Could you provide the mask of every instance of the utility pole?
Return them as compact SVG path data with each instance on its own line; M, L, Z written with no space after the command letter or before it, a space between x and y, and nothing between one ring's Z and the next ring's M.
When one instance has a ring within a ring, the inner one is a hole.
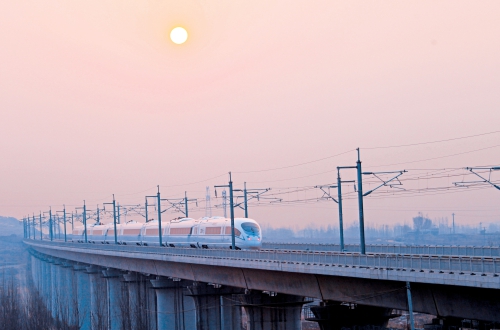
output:
M63 213L64 229L64 239L66 243L67 241L67 235L66 218L66 212L65 205L63 205Z
M99 205L97 205L97 223L95 224L100 225L100 212Z
M40 240L43 240L42 225L42 212L40 211L39 219L40 223Z
M157 206L158 214L158 221L159 239L159 246L161 247L163 246L162 241L162 237L161 218L161 200L159 186L158 184L157 189L157 202L158 208Z
M113 195L113 199L111 203L103 203L105 210L105 205L112 205L113 211L113 216L114 234L114 243L117 244L118 244L117 237L117 220L116 207L116 203L114 193Z
M53 241L53 233L52 220L52 216L51 207L49 207L49 227L50 241Z
M193 201L197 203L196 204L198 207L197 200L198 199L188 199L186 191L185 194L184 198L170 199L162 199L163 201L167 201L170 205L169 207L162 211L162 213L173 208L182 213L187 219L188 215L188 204Z
M340 175L340 170L347 168L356 168L351 166L345 167L337 167L337 185L329 185L315 186L323 191L323 195L321 198L331 199L333 201L338 204L339 220L340 247L340 251L343 252L345 249L344 237L343 224L343 218L342 195L342 183L351 183L355 182L354 180L342 181ZM330 193L330 188L337 188L337 199L334 198Z
M87 223L87 214L86 203L84 199L83 203L83 207L78 207L75 209L83 209L82 217L82 221L84 226L84 242L87 243L88 243Z
M452 221L453 231L453 235L455 235L455 213L452 213Z
M36 230L35 217L34 212L32 218L33 235L33 239L36 239Z
M188 199L186 190L185 192L184 203L185 209L185 213L184 213L186 218L190 217L188 215L188 202L193 201L195 201L197 206L197 199Z
M88 241L87 227L86 210L86 204L84 199L83 210L83 215L84 231L85 243L89 242Z
M357 152L358 158L356 165L357 170L358 190L358 198L359 214L360 236L360 240L361 254L366 254L365 242L364 219L363 193L362 190L362 171L360 157L360 153L359 148L357 148Z
M234 220L234 213L233 192L233 184L232 179L231 172L229 172L229 181L228 185L218 185L213 187L216 188L221 187L225 187L229 188L229 196L230 194L229 201L230 207L231 227L231 240L232 246L231 244L231 249L234 250L236 249L235 241Z
M248 218L248 200L247 193L246 182L244 182L244 204L245 218Z
M364 212L363 197L367 196L379 188L383 186L388 186L392 188L395 186L402 185L398 178L401 175L406 172L406 170L390 172L362 172L362 169L360 157L360 150L361 149L357 148L357 159L356 166L345 166L337 167L338 171L338 175L337 180L341 182L338 184L339 190L339 196L341 196L341 183L346 181L340 181L340 169L351 169L355 168L357 171L357 190L356 187L358 198L359 223L360 231L360 250L361 254L366 254L365 234L364 225ZM383 182L380 185L373 189L363 194L362 175L373 175ZM377 176L377 174L389 174L391 173L398 173L394 177L388 180L384 180ZM342 206L340 200L339 209L339 218L342 218ZM397 184L388 185L392 180L397 180Z
M167 210L162 211L161 208L161 202L162 200L160 194L159 185L157 185L157 193L156 195L148 196L145 197L145 212L146 222L150 221L149 220L148 217L148 204L147 199L150 198L155 198L156 200L157 205L158 227L158 231L159 243L160 247L163 246L162 233L161 217L161 213L166 211Z
M223 190L222 194L223 202L224 218L227 218L227 195L225 190Z
M243 202L237 203L233 206L244 210L245 218L248 218L248 201L253 200L251 199L256 199L259 201L261 197L260 196L265 193L272 189L271 188L259 189L252 189L248 190L246 186L246 182L244 182L244 189L233 189L233 192L243 192L243 196L236 196L236 198L243 197ZM276 201L281 201L281 199L273 198L267 198L268 199L272 199ZM266 199L264 196L263 199ZM242 206L243 203L243 208Z
M231 176L231 172L229 172L229 182L230 202L230 206L231 226L231 233L232 245L232 249L235 250L235 239L234 220L234 212L233 189L233 184Z
M211 203L210 188L211 187L207 186L206 189L205 209L205 217L212 217Z

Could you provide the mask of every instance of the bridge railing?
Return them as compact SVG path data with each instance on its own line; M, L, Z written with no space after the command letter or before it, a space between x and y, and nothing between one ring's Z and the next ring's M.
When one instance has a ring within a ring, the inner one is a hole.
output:
M412 272L440 272L475 275L484 275L489 274L495 276L500 272L500 258L489 257L450 256L417 254L377 253L364 255L357 253L348 253L321 251L313 251L297 250L293 251L281 250L241 250L235 251L227 249L203 249L185 248L153 247L98 244L44 242L28 240L29 242L63 248L82 248L86 250L109 251L162 255L173 257L193 258L193 262L197 262L194 258L223 259L248 262L248 268L254 268L256 263L281 263L298 265L355 268L368 268L386 270L400 270Z
M367 253L384 253L407 254L442 255L467 256L481 256L500 257L500 246L455 246L451 245L447 246L441 245L402 245L370 244L365 246ZM323 251L340 252L340 246L336 244L294 243L280 243L266 242L262 244L264 249L304 250L315 251ZM359 252L361 248L357 244L348 244L344 246L346 252Z

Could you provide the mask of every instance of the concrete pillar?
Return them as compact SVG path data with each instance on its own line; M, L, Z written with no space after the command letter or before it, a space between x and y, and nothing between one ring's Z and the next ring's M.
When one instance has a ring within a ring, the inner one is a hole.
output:
M157 309L156 310L158 330L182 330L186 329L185 322L184 289L188 283L184 281L175 281L159 277L156 279L151 281L156 294Z
M65 280L64 268L63 264L63 260L59 259L55 259L53 264L55 267L55 276L56 274L55 280L56 286L53 292L55 293L56 297L55 296L56 310L56 318L61 321L67 321L67 311L68 307L67 298L67 284Z
M42 261L40 258L36 257L34 257L36 266L35 270L36 274L36 285L38 293L40 294L42 293L43 273L42 265Z
M107 282L108 296L108 313L109 317L108 322L108 328L111 330L120 330L129 328L129 325L127 324L128 318L126 320L124 317L128 310L128 304L127 295L125 294L124 285L121 280L123 272L116 269L109 268L102 271L103 275Z
M238 295L224 295L220 297L221 313L221 329L242 329L242 309L240 301L238 299Z
M89 275L86 271L86 265L74 265L73 268L74 270L76 286L77 308L75 315L77 319L78 325L80 326L80 330L91 330L90 303L91 289Z
M48 310L51 311L52 307L52 273L51 269L52 267L50 261L46 258L43 264L44 264L44 269L45 281L44 279L45 285L45 289L44 296L46 305Z
M352 308L348 305L343 305L339 302L330 301L328 302L323 302L318 306L314 306L309 308L315 317L307 320L318 322L321 330L339 330L343 328L361 328L369 326L370 328L374 327L385 328L391 316L392 309L390 309L379 307L357 305Z
M184 297L183 301L184 311L184 321L185 329L188 330L192 329L196 329L196 307L195 300L190 295L191 293L187 287L183 289L183 293Z
M239 294L244 291L241 289L226 287L222 287L219 285L210 285L195 282L193 285L188 287L190 294L194 300L196 308L196 330L233 330L242 328L241 321L241 308L230 306L227 304L223 309L221 303L221 297L229 297L235 294Z
M97 266L90 266L86 267L86 271L89 277L90 287L90 313L91 329L108 329L108 302L107 287L105 279L101 275L101 268Z
M75 278L76 274L73 270L73 264L68 261L64 261L62 265L62 282L64 282L64 287L65 291L61 292L64 297L64 301L67 306L63 311L64 318L69 326L74 326L78 325L77 310L78 312L78 298L77 293L76 282Z
M55 289L53 288L55 295L56 295L55 299L56 309L55 307L56 318L61 321L63 320L63 314L66 310L67 304L65 300L66 284L64 280L62 262L63 261L59 259L55 259L53 264L55 267Z
M58 308L57 299L57 293L58 289L57 280L57 269L58 267L54 264L55 260L52 260L49 265L50 265L51 280L50 289L50 309L52 318L56 319L57 315L57 306Z
M302 306L304 303L304 297L282 294L257 292L239 296L242 302L248 317L247 330L301 330L301 318Z
M40 295L44 303L48 310L50 310L50 299L48 295L48 294L51 281L50 275L51 277L50 269L48 266L50 265L47 261L46 259L42 259L41 261L42 275L43 273L42 284L42 290L40 293Z
M151 284L150 280L149 280L144 283L144 287L146 295L147 309L147 329L150 330L157 330L157 309L156 294L152 284Z
M126 289L128 293L128 315L130 327L131 330L139 330L148 329L148 318L147 318L149 311L147 305L147 294L145 284L146 279L149 283L149 278L141 274L134 272L130 272L123 275L124 281L126 284Z
M36 271L37 267L37 262L36 258L32 255L30 256L31 272L31 276L35 287L38 291L38 279Z

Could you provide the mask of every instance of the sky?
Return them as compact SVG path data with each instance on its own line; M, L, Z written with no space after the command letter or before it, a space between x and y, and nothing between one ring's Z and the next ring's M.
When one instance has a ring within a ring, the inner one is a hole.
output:
M355 166L359 147L364 171L408 171L400 177L403 186L384 187L364 198L366 222L370 227L408 222L420 211L434 220L455 217L458 225L500 222L500 191L486 184L456 189L454 182L476 180L464 167L500 165L500 30L498 1L248 1L134 0L42 1L0 1L0 107L1 111L0 168L0 215L21 217L64 207L70 212L86 203L92 210L115 197L122 206L140 204L159 187L163 198L183 198L185 191L192 199L190 217L205 216L206 186L210 187L212 207L222 202L214 197L214 185L227 185L230 170L236 188L272 188L263 199L249 207L249 216L266 225L299 228L338 224L337 206L333 201L321 199L322 193L316 186L336 183L337 166ZM357 202L352 182L344 184L346 224L357 222ZM185 44L177 45L169 40L169 32L176 26L184 27L190 36ZM364 191L377 187L375 176L364 177ZM355 180L355 170L342 170L342 180ZM500 181L500 171L493 172L492 180ZM213 208L212 213L221 215L221 208ZM167 218L182 215L168 211ZM389 180L391 173L378 176Z

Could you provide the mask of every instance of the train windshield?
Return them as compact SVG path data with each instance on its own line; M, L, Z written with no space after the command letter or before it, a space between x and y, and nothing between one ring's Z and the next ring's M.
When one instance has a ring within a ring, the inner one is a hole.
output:
M260 229L258 225L254 223L250 222L244 222L246 223L242 223L241 226L244 231L249 234L258 235L260 234Z

